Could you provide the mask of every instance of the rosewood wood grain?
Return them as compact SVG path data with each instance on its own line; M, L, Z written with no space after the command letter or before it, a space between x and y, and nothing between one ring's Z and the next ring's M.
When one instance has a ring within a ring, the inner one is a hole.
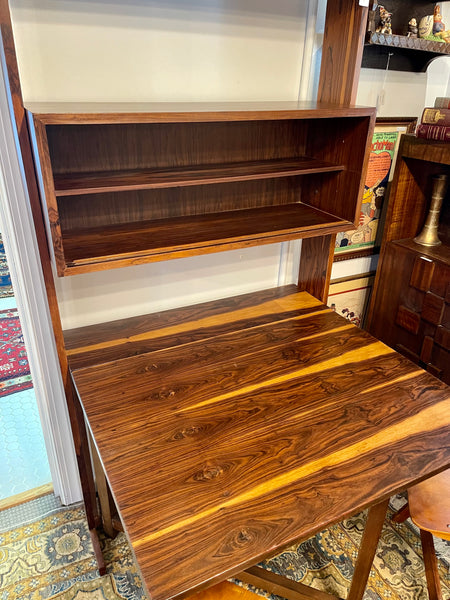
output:
M319 102L355 103L359 77L367 16L367 8L362 7L352 0L341 0L337 2L328 2L327 6L319 84L317 98ZM323 239L307 239L302 244L302 253L307 252L306 256L301 255L298 281L301 287L324 301L327 297L331 272L332 258L334 252L335 236L328 236ZM356 223L356 219L359 214L356 210L354 219L349 219ZM313 255L315 260L310 260ZM351 184L355 187L355 181Z
M409 133L401 136L399 147L398 158L391 187L391 191L386 215L377 273L368 314L367 329L375 335L380 318L377 310L382 306L380 298L386 285L381 279L381 273L385 270L384 263L387 258L387 245L393 241L402 241L402 244L426 258L450 262L450 251L448 245L432 248L416 245L412 239L420 232L424 224L431 196L431 188L432 176L436 174L445 174L450 175L450 148L448 144L417 138Z
M332 235L304 239L302 242L302 247L300 259L299 278L298 283L300 289L307 291L323 302L327 300L329 284L333 262L336 234Z
M334 118L336 109L345 105L346 117L359 116L367 110L351 105L355 100L350 98L343 100L336 97L330 100L310 101L213 102L177 102L173 103L135 102L126 103L114 102L91 102L61 102L27 103L26 109L37 116L44 124L113 124L118 122L129 123L177 123L235 121L311 118ZM336 72L336 82L340 78Z
M360 71L367 19L368 9L351 0L341 0L327 3L327 7L318 94L318 101L325 102L350 103L355 102Z
M66 196L82 194L91 194L110 191L123 191L137 189L152 189L204 185L233 181L244 181L258 179L275 178L314 173L323 173L343 170L344 165L336 165L313 159L304 158L293 160L277 160L258 162L192 167L175 170L171 168L150 170L117 172L85 173L69 175L55 175L55 196Z
M347 600L362 600L376 551L385 519L389 502L389 498L369 508L366 523L354 572L352 577L352 581Z
M253 316L248 297L243 296L242 314L236 301L217 302L214 310L210 302L207 312L215 316L176 322L176 311L162 316L164 326L146 332L147 339L175 340L171 347L73 371L73 376L121 518L151 597L157 600L182 596L217 582L367 506L388 498L391 494L447 467L450 462L450 452L446 443L450 398L447 386L347 322L306 293L295 293L289 286L283 297L256 303ZM80 342L92 338L93 330L76 336ZM120 346L120 325L110 340ZM227 323L225 331L214 330L221 320ZM201 316L201 305L194 309Z
M410 239L388 243L385 247L382 266L377 276L379 283L372 315L370 330L372 334L448 383L450 382L450 357L446 333L450 328L450 305L445 299L450 273L450 248L444 245L434 248L428 248L418 245Z
M206 253L329 233L351 227L359 214L360 191L375 114L374 110L347 106L286 104L284 109L275 103L271 112L267 112L267 105L246 105L248 110L239 113L223 104L212 112L209 106L194 108L181 119L183 104L178 111L161 111L159 104L149 114L113 112L94 115L89 113L62 113L59 121L41 112L33 115L45 187L58 273L63 275ZM317 222L317 209L324 218Z
M95 268L113 268L129 264L171 259L180 257L277 242L303 237L315 236L319 233L336 232L352 224L338 218L303 204L293 204L211 214L192 217L179 217L174 219L131 223L103 228L67 231L64 237L65 274L74 274L91 270Z

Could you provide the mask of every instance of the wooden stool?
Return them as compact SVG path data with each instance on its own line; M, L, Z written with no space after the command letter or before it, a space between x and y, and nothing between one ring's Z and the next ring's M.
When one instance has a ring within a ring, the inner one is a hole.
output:
M402 522L410 516L413 523L419 528L420 532L425 568L429 596L429 600L442 600L442 595L433 540L433 535L442 539L450 540L450 469L408 489L408 504L393 516L393 521Z

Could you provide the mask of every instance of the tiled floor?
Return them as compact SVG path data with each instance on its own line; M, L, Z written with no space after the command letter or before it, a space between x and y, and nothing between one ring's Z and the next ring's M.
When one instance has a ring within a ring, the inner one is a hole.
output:
M48 494L43 496L7 509L0 511L0 533L8 531L18 526L27 524L33 521L40 519L57 510L61 507L61 503L59 499L52 494Z
M0 500L32 489L51 482L51 477L35 395L33 388L6 396L0 398ZM0 310L16 307L14 297L7 298L0 299Z

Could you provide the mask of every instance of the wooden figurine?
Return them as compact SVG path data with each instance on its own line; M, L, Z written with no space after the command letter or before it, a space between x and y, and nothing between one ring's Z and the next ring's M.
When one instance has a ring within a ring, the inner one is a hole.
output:
M391 20L392 14L387 11L384 6L380 5L379 7L380 13L380 17L381 21L379 25L376 30L376 32L384 34L391 35L392 31Z
M417 21L415 18L411 18L408 24L408 32L407 37L417 38L418 36L418 30Z

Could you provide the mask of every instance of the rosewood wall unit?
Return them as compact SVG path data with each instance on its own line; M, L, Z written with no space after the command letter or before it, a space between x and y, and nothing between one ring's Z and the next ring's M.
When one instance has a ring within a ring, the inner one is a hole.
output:
M450 383L450 198L448 191L441 213L440 234L443 245L428 248L414 242L413 238L421 231L428 209L431 196L431 179L434 174L450 174L450 145L416 138L410 134L402 137L387 215L379 266L376 279L367 329L377 337L446 382Z
M67 275L298 238L335 233L353 225L359 214L361 177L365 164L365 153L374 122L374 109L330 106L310 103L281 102L277 103L202 104L84 105L30 105L42 170L48 218L58 275Z

